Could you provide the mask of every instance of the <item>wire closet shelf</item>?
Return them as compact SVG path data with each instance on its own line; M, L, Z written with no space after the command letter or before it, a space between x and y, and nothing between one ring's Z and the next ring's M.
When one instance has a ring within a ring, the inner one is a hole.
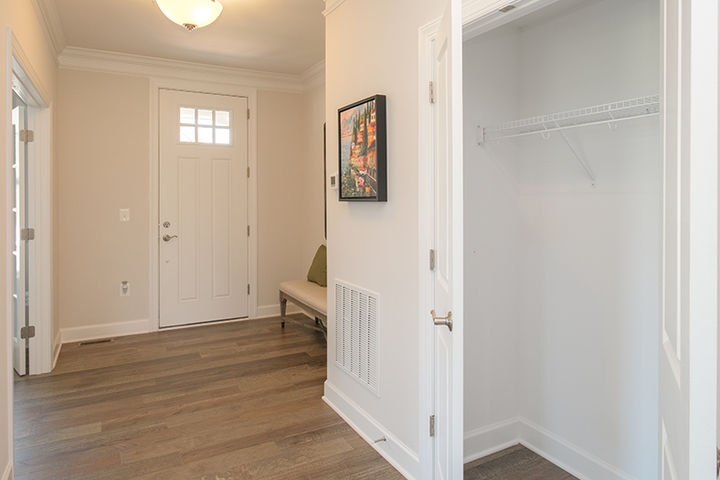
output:
M552 132L593 125L607 124L611 125L622 121L658 115L660 111L660 100L659 95L651 95L566 111L506 122L497 126L487 127L478 126L478 143L481 144L486 142L508 138L539 134L546 137Z

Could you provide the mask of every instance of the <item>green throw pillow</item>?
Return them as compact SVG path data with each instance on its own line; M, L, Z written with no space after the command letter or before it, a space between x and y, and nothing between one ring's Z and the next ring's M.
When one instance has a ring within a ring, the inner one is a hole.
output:
M307 280L315 283L323 287L327 287L327 270L326 245L320 245L315 255L307 275Z

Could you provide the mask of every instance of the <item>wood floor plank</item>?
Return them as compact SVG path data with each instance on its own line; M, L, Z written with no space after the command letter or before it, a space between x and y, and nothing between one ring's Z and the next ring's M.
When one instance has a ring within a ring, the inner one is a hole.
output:
M326 352L322 334L294 325L281 330L279 319L214 325L118 338L106 343L64 345L55 371L48 375L15 379L16 480L222 480L292 478L346 478L401 479L400 475L322 401Z

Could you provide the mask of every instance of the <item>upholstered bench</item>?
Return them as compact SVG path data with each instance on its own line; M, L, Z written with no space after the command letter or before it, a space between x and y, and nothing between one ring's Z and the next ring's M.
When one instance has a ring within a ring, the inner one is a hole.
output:
M285 327L286 320L293 320L286 317L287 305L288 301L296 305L310 315L314 316L316 325L321 332L326 333L327 319L327 288L306 280L298 280L280 283L279 294L281 317L281 327Z
M326 247L321 244L315 255L307 276L307 280L297 280L284 282L279 285L279 294L281 323L283 329L287 320L294 321L293 319L286 316L288 302L292 303L299 307L307 314L314 317L315 324L314 328L326 335L327 331L327 280ZM304 326L308 325L298 322Z

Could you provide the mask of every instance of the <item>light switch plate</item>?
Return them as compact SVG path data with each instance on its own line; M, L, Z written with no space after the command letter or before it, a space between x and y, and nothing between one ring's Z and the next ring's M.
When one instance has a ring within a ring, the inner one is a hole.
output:
M122 222L129 222L130 220L130 210L126 208L119 210L119 215L121 223Z
M129 281L121 281L120 286L120 296L122 297L129 296L130 294L130 288Z

